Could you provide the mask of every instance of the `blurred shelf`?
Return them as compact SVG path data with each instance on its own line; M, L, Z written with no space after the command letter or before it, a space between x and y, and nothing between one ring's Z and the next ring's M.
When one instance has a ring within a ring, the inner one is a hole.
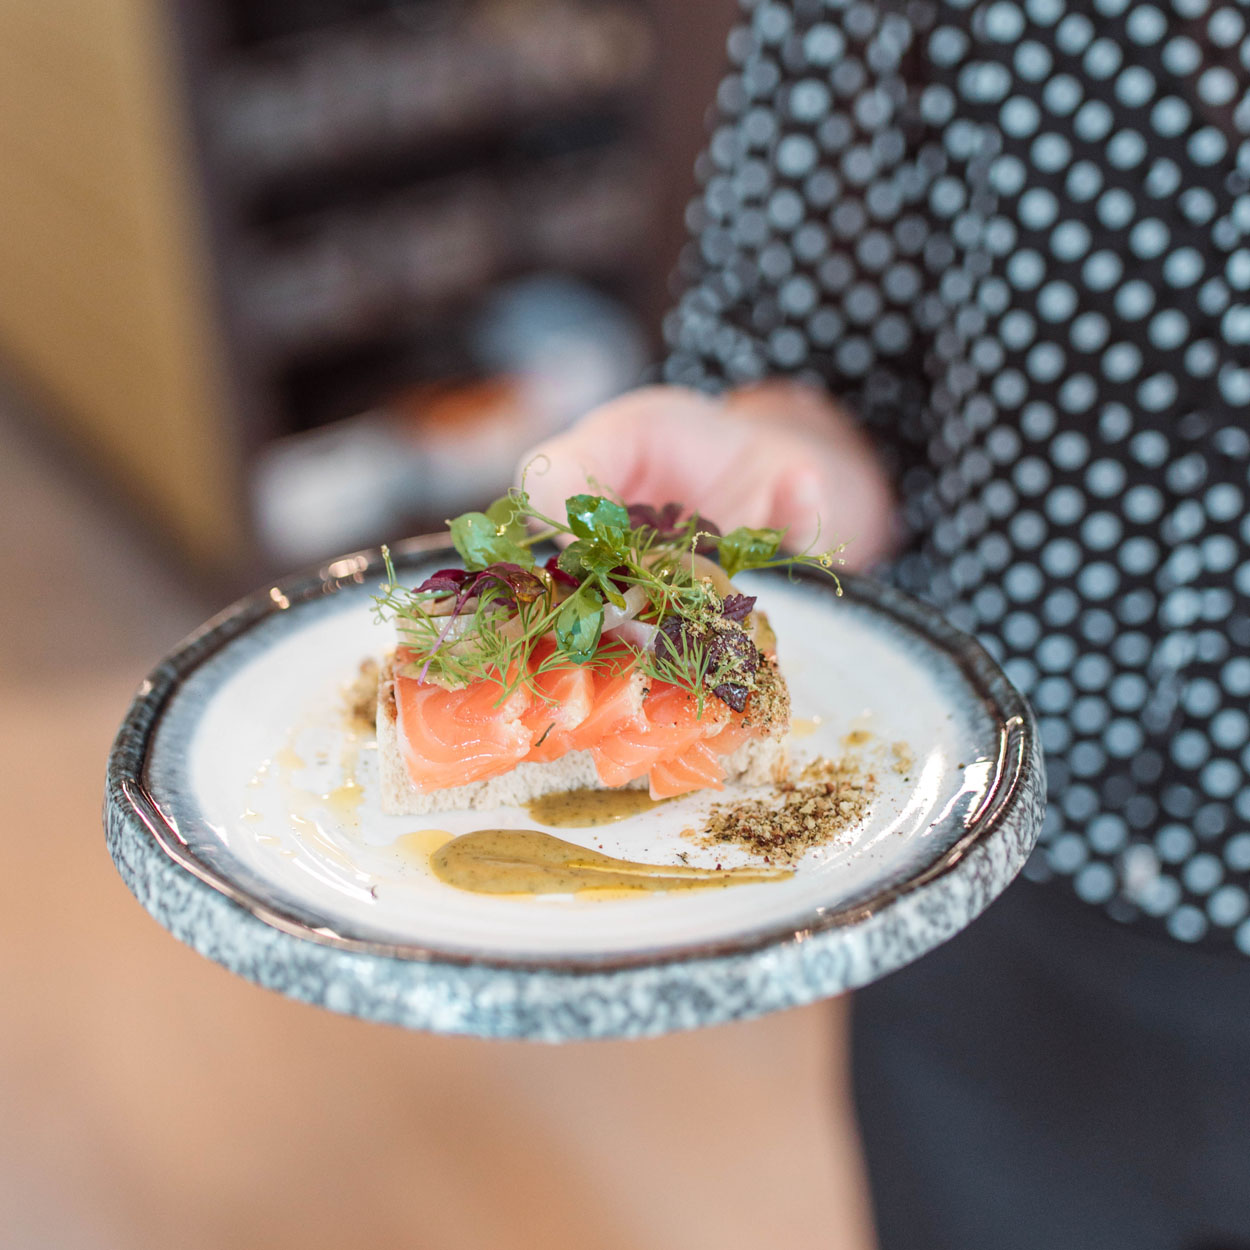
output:
M467 175L353 209L337 211L288 225L283 234L250 238L239 288L239 313L254 351L272 356L302 356L329 346L385 338L399 327L416 336L433 332L432 323L479 301L483 292L522 273L555 272L609 280L630 270L649 222L645 161L618 150L610 155L528 164L508 173Z
M209 91L210 143L218 160L240 187L252 188L321 170L351 170L421 152L431 159L474 159L474 151L543 121L567 122L570 116L636 111L638 90L653 62L651 27L637 5L622 3L583 4L562 0L541 5L440 3L409 6L268 42L237 56L214 71Z
M689 81L687 52L704 32L718 66L731 0L693 0L670 13L663 0L174 0L67 0L53 7L26 1L0 10L0 154L8 190L0 204L0 352L45 396L92 467L121 486L149 521L205 571L260 571L277 556L258 516L257 465L300 461L301 438L327 430L323 449L341 446L334 422L351 438L398 398L449 385L472 402L517 367L483 329L495 302L543 274L567 284L529 293L538 308L590 306L628 322L614 341L631 345L611 367L580 340L578 363L563 372L542 344L527 343L543 383L537 412L574 414L554 393L569 371L568 393L593 403L596 385L628 385L641 367L639 326L652 324L672 252L658 218L677 222L672 186L683 196L690 152L678 152L677 176L659 177L674 127L658 75L675 91ZM525 430L525 405L493 408L493 420ZM425 440L454 407L441 404L422 420ZM509 333L526 340L525 319L512 317ZM691 89L700 111L708 89L697 81Z

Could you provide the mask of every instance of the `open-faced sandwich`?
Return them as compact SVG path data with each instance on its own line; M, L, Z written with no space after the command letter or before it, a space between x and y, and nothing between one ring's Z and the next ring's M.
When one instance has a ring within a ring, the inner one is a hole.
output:
M584 788L648 787L654 799L722 786L727 779L758 785L782 778L790 699L777 663L775 638L754 597L739 593L731 581L740 571L805 563L829 569L833 556L781 558L779 530L739 528L722 535L713 524L672 504L658 509L587 494L568 498L565 519L536 513L524 489L516 489L483 512L466 513L450 523L451 537L464 566L439 570L411 589L400 586L388 556L388 583L377 599L379 616L397 626L397 648L380 668L377 726L383 810L399 814L520 804L551 792ZM563 537L568 545L539 565L533 548Z

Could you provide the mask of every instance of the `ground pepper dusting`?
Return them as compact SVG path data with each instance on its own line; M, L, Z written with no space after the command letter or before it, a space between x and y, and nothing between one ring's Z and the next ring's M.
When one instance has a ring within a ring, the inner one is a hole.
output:
M854 755L835 761L822 758L809 762L796 779L778 785L773 799L751 799L713 805L702 833L694 836L705 848L728 844L763 858L768 863L793 863L812 847L821 845L850 830L865 817L876 789L876 776Z
M377 705L379 665L374 659L363 660L357 676L344 690L344 717L349 728L357 732L370 732L374 731Z

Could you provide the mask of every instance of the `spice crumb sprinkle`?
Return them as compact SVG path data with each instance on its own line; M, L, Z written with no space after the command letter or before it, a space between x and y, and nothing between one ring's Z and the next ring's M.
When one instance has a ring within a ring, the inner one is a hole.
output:
M705 848L727 843L773 862L792 863L810 848L824 844L851 829L866 816L876 789L876 777L853 756L836 761L820 758L808 764L795 779L778 785L774 798L744 800L713 805L699 840Z
M356 732L374 732L378 691L379 664L373 659L366 659L361 663L357 677L344 689L344 706L345 720L349 729Z

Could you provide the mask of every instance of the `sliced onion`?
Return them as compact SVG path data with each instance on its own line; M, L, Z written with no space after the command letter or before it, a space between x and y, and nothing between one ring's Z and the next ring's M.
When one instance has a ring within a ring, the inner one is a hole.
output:
M473 631L475 619L472 613L462 613L453 620L449 621L442 631L443 644L450 644L460 641Z
M695 579L706 579L711 581L713 588L720 597L724 598L737 592L735 587L719 564L698 552L684 557L684 561Z
M612 640L622 642L639 651L648 651L658 630L656 625L632 619L620 624L609 631L604 631L604 636Z
M749 635L758 650L767 655L775 655L778 641L766 614L757 608L749 616L750 624Z
M608 633L627 621L631 621L646 605L648 601L645 589L640 586L631 586L623 595L625 606L619 607L610 603L605 604L603 624L603 632Z
M457 602L457 594L448 594L440 598L422 605L422 609L428 617L445 617L452 614ZM473 596L462 604L460 609L462 614L472 615L476 607L477 597Z
M475 632L476 619L472 612L465 612L448 622L444 628L442 645L453 645L463 641ZM519 615L513 615L496 626L498 634L505 642L517 642L525 630Z

